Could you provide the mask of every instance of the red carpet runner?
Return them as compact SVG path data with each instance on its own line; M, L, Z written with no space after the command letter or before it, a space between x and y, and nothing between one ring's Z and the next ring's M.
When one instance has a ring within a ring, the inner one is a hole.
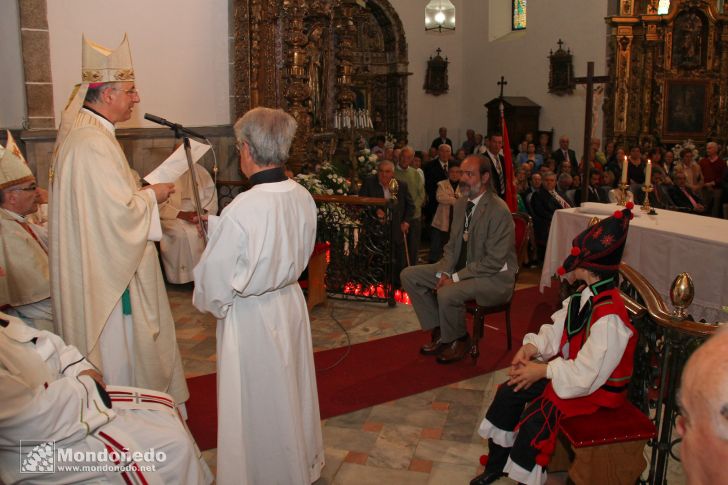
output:
M458 363L445 366L437 364L434 358L420 355L418 349L429 340L429 333L417 331L354 345L349 355L337 367L317 374L319 401L322 419L344 414L446 385L506 367L519 347L525 333L537 331L541 324L546 323L558 304L558 289L546 289L542 296L535 287L516 292L512 306L513 350L507 351L504 313L486 316L486 325L497 327L498 331L486 327L484 337L480 343L480 357L475 367L469 357ZM203 450L216 447L216 374L187 379L191 396L187 404L189 417L188 425L199 446ZM345 352L345 347L314 353L316 369L326 368L338 360Z

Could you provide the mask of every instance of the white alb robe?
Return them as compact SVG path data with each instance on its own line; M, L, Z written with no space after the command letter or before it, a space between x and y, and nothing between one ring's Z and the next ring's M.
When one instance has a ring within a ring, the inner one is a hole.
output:
M177 218L178 212L196 212L195 201L190 173L187 171L175 181L175 191L166 202L159 207L163 236L160 242L161 255L166 278L169 282L177 284L187 283L193 280L193 270L200 258L205 248L205 243L203 238L199 233L197 225ZM215 186L211 176L204 167L194 164L195 174L203 213L216 215L218 206Z
M305 301L297 280L307 263L314 247L316 228L316 206L310 194L293 180L260 184L239 195L223 211L220 218L212 218L210 239L200 262L195 269L195 289L193 301L198 310L211 312L217 319L218 405L218 440L217 483L222 484L306 484L317 480L324 464L324 457L309 319Z
M18 482L52 484L69 483L143 483L139 473L128 482L120 473L108 470L64 471L59 468L63 465L101 465L110 463L63 461L60 453L66 449L74 453L99 452L109 444L127 447L131 452L153 450L166 453L165 461L136 462L139 467L156 466L156 471L140 471L148 484L210 484L212 477L195 444L175 410L170 395L149 390L124 388L119 391L136 394L135 402L118 401L111 386L106 387L113 402L112 408L106 407L93 378L78 373L94 367L73 347L66 345L61 338L49 332L36 330L22 323L19 319L0 313L0 318L10 322L6 327L0 327L0 442L0 482L10 485ZM55 473L21 473L20 465L28 459L28 449L19 450L20 440L55 441ZM165 404L148 403L148 397Z

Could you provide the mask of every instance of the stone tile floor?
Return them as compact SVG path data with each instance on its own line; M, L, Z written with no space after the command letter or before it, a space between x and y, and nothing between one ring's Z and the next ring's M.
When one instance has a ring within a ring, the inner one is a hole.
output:
M326 466L316 485L338 484L349 485L466 484L482 470L478 458L487 452L487 443L477 435L477 427L493 397L497 385L505 380L506 370L502 369L470 379L401 399L322 421L323 436L326 454ZM420 329L411 306L399 304L394 309L382 304L328 299L328 304L313 309L311 313L312 336L315 351L340 347L347 344L347 338L341 327L347 330L353 344ZM177 336L187 377L215 373L215 320L209 315L201 314L191 305L191 285L168 285L170 301L177 326ZM525 269L519 279L519 289L537 285L540 271ZM685 483L679 464L669 475L670 483ZM202 453L214 473L217 450L208 450ZM549 483L566 483L565 474L552 474ZM505 478L496 483L511 484L516 483Z

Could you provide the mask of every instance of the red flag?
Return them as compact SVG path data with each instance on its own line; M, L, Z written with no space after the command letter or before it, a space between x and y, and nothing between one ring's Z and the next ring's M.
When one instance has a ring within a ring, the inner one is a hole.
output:
M502 103L500 107L502 126L503 147L505 162L504 172L505 176L505 200L508 205L511 212L517 212L518 209L515 186L514 185L512 153L505 119L503 106Z

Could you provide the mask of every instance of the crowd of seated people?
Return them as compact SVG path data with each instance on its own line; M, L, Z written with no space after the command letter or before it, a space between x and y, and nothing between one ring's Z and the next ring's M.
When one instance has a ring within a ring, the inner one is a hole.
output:
M673 151L667 147L644 144L621 144L614 140L592 139L586 158L579 155L571 148L569 136L564 134L553 140L548 132L536 134L528 133L511 147L513 183L519 211L528 212L533 219L537 243L542 253L545 248L552 217L556 210L580 206L582 202L582 191L586 190L586 201L593 203L615 203L624 199L644 205L645 193L642 189L645 180L647 161L651 160L651 179L653 190L649 193L650 205L657 209L667 209L717 217L728 217L728 172L725 159L720 155L720 145L709 142L702 157L692 150ZM443 184L452 186L449 167L458 165L471 153L482 154L490 158L497 173L494 182L500 177L495 157L503 164L505 147L493 142L501 139L500 135L486 137L469 128L461 141L449 139L447 127L440 127L428 150L417 151L412 166L420 174L425 194L422 213L423 238L433 238L434 248L427 259L432 262L438 258L448 232L442 223L448 210L436 194ZM382 137L372 142L378 144L379 158L391 160L396 164L400 156L397 149L384 146ZM589 165L590 177L583 189L581 178L585 163Z

